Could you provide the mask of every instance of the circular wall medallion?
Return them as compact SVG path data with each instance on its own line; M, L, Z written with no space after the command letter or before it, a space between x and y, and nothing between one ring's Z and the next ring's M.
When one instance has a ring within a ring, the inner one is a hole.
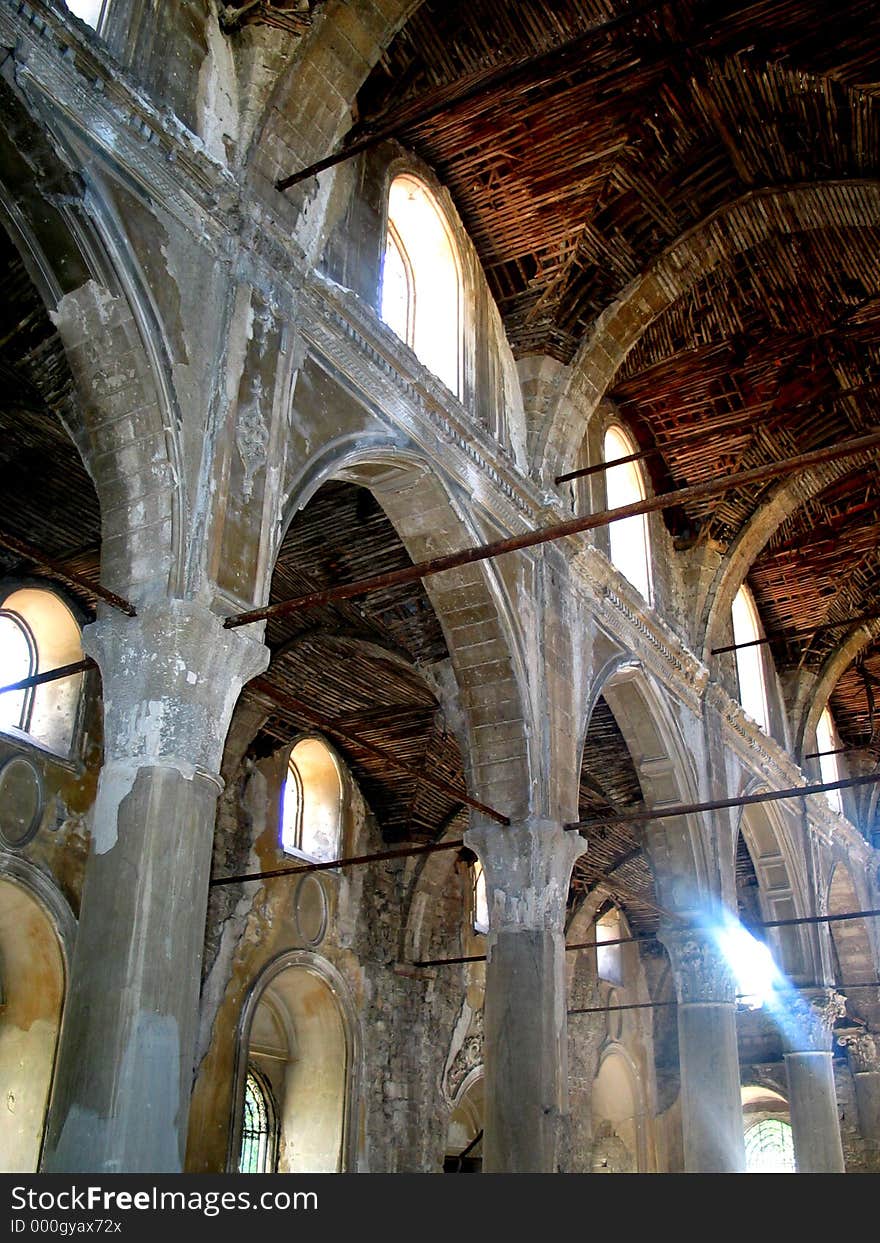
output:
M295 920L297 931L305 943L311 946L319 945L326 933L328 920L328 910L325 889L316 875L306 875L301 878L296 888L295 897Z
M607 998L606 1026L607 1036L612 1040L619 1040L622 1032L622 1012L613 1008L620 1004L619 995L616 989L611 989Z
M20 849L32 840L39 828L45 805L45 795L42 776L31 760L23 756L17 755L5 761L0 768L0 841L7 848Z

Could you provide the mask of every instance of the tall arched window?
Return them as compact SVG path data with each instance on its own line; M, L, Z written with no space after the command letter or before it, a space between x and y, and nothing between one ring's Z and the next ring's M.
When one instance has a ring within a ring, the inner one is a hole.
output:
M820 754L819 760L822 783L835 782L841 779L837 754L831 754L841 746L832 715L827 705L819 718L816 731L817 750ZM840 790L834 790L825 792L825 797L833 810L842 814L843 808Z
M0 686L10 685L35 674L83 660L80 626L69 608L54 592L38 587L27 586L0 593ZM83 674L78 672L72 676L45 683L39 686L0 694L0 730L8 732L22 731L36 742L57 754L69 755L76 724Z
M282 847L286 852L301 855L318 862L328 862L338 857L341 825L342 799L342 785L338 765L331 751L319 738L306 738L291 749L282 798L281 831Z
M639 591L647 602L651 604L650 548L646 515L637 515L609 524L611 561ZM635 462L626 462L605 471L606 496L609 508L615 508L645 499L645 492L641 474ZM603 449L605 462L612 462L637 452L635 446L620 428L612 426L605 433Z
M473 927L476 932L486 934L489 930L489 911L486 879L483 867L478 859L472 864L472 915Z
M458 260L447 224L431 192L420 180L408 173L395 178L390 186L388 208L388 230L383 270L381 313L383 319L429 369L457 395L461 393L461 282Z
M596 924L597 958L597 973L600 978L613 983L623 984L622 946L614 943L622 937L620 915L617 909L612 907L602 915Z
M246 1077L241 1145L238 1172L262 1174L275 1172L277 1164L278 1132L277 1113L269 1085L259 1072L250 1067Z
M791 1124L779 1119L765 1118L749 1128L745 1135L746 1171L750 1173L794 1173L796 1168Z
M732 606L732 625L735 644L749 644L736 649L736 658L740 701L745 711L767 732L769 721L761 646L754 642L763 637L759 616L750 591L744 584L737 593Z

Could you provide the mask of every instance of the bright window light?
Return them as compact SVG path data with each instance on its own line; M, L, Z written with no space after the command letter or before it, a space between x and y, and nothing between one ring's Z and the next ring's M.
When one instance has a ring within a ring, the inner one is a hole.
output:
M95 29L99 26L106 0L66 0L68 10L82 21Z
M424 184L409 174L394 179L390 188L388 210L389 226L384 263L381 314L383 319L430 370L456 394L460 394L460 278L458 264L449 231L432 194Z
M647 602L651 602L650 556L646 515L637 515L609 524L611 561L637 589ZM636 463L630 462L608 469L605 473L607 503L610 509L646 499L641 474ZM631 455L636 450L633 444L618 427L609 427L604 438L604 458L607 462Z
M741 706L763 730L768 733L769 718L765 688L761 645L754 645L737 649L736 658ZM763 637L759 617L751 593L743 585L737 593L731 610L734 639L734 643L751 643Z
M476 861L473 865L472 873L473 881L473 926L475 931L486 934L489 930L489 913L487 887L484 869L480 862Z
M35 672L35 655L25 623L13 613L4 611L0 615L0 687L10 685L30 676ZM26 690L0 694L0 730L11 728L26 729L27 723L25 719L26 703L29 697Z
M787 1122L777 1119L763 1119L749 1128L745 1133L746 1173L794 1173L796 1169L795 1162L792 1127Z
M816 731L817 751L827 753L840 747L841 745L830 710L826 706L819 720ZM822 783L840 781L840 772L837 755L831 754L820 754L819 760ZM827 791L824 796L833 810L842 814L843 810L840 790Z
M735 977L738 1000L751 1009L759 1008L774 998L782 978L766 945L752 936L739 922L732 919L723 925L713 929L714 939Z
M618 984L623 984L621 945L617 944L603 944L619 940L621 936L620 915L615 908L604 914L595 927L597 946L597 971L600 978Z

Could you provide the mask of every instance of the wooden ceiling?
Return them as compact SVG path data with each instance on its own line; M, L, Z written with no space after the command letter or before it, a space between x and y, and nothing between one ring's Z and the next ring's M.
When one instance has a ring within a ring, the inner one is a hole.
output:
M401 125L400 138L434 169L449 191L476 247L516 355L545 354L570 363L597 317L676 240L704 219L755 190L880 177L880 8L874 0L691 0L651 4L605 0L425 0L391 44L359 93L355 138L391 120ZM672 489L830 444L880 422L880 228L855 228L832 213L822 228L783 235L772 229L768 240L743 252L731 242L712 272L652 321L616 376L610 394L643 449L658 450L646 463L655 491ZM791 632L879 610L877 536L880 531L880 480L876 456L840 467L834 483L797 511L770 539L749 576L778 669L821 666L846 631L796 638ZM710 540L724 551L777 485L756 485L665 513L679 548ZM831 701L844 742L863 742L871 732L862 672L850 670ZM427 120L418 115L443 99L449 107Z

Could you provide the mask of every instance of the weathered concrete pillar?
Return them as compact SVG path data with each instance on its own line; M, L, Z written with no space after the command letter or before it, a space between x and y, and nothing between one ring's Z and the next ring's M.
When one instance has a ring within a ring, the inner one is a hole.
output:
M684 1159L686 1172L743 1173L745 1158L736 1022L734 978L723 956L710 938L700 931L665 930L660 935L670 954L677 993Z
M572 865L586 849L586 842L554 822L536 819L506 829L496 825L473 828L464 839L478 854L485 869L490 909L484 1018L485 1103L483 1165L484 1172L556 1172L566 1147L567 1109L567 1037L564 962L564 919Z
M835 1020L845 1012L845 1000L831 989L821 989L811 993L803 993L790 1000L783 1034L786 1045L785 1058L796 1167L798 1173L841 1173L845 1171L832 1062L832 1028Z
M266 666L266 648L238 631L224 631L221 619L201 605L175 600L143 607L136 619L114 614L85 629L82 644L101 667L104 696L104 760L94 812L93 831L42 1165L46 1172L176 1172L182 1169L193 1067L201 966L219 765L230 717L243 683Z

